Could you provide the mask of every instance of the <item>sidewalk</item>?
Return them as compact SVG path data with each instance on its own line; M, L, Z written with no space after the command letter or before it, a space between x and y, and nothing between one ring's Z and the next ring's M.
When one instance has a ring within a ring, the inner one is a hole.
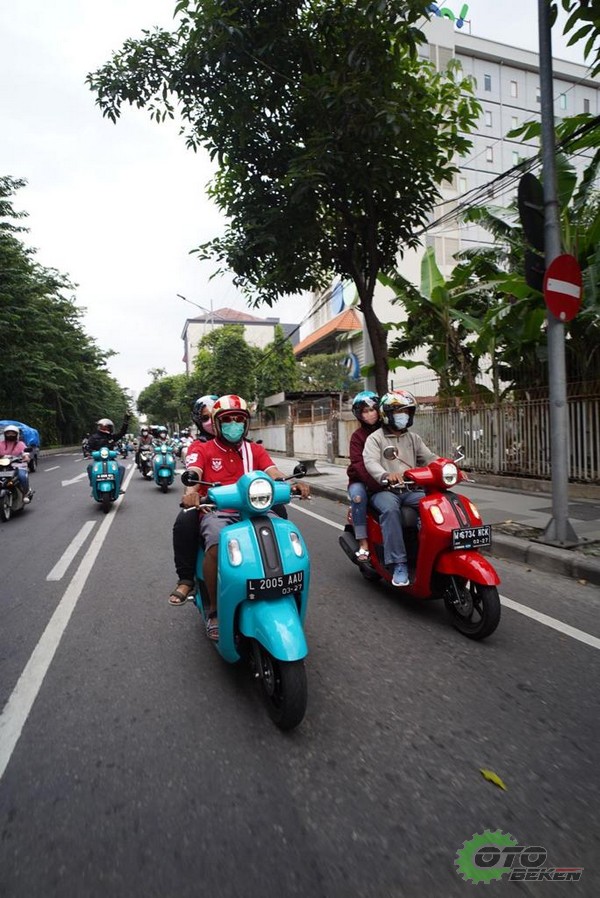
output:
M552 514L552 498L550 493L527 492L474 483L463 483L458 489L477 505L485 522L494 525L491 554L503 558L518 561L545 572L554 573L600 585L600 502L595 499L573 498L569 503L569 520L580 542L577 547L570 549L557 548L536 542L534 537L547 526ZM306 477L314 494L347 503L347 478L344 466L331 464L318 459L315 466L319 474ZM299 460L270 452L280 471L289 476ZM521 536L510 535L511 525Z

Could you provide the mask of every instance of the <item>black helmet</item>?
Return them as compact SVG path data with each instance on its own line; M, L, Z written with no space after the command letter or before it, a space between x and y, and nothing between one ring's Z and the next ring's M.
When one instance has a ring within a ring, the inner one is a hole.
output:
M206 430L208 433L212 433L212 411L214 404L219 397L213 394L209 394L201 397L196 400L193 406L192 413L192 418L197 427L202 431Z

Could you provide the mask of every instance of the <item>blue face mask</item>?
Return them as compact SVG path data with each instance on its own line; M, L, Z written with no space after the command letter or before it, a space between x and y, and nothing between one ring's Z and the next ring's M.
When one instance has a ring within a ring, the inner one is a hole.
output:
M224 438L229 442L236 443L242 439L245 428L245 424L236 422L227 422L221 424L221 431Z
M397 413L393 415L394 427L399 430L407 429L411 417L406 413Z

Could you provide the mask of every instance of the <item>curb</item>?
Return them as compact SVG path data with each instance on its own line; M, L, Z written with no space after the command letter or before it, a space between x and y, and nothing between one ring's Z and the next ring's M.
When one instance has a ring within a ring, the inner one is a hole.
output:
M584 580L594 585L600 585L600 559L565 549L543 545L501 533L494 533L491 547L486 553L504 559L516 561L547 573L553 573L579 580ZM310 478L311 491L317 495L347 504L347 494L338 488L317 484Z

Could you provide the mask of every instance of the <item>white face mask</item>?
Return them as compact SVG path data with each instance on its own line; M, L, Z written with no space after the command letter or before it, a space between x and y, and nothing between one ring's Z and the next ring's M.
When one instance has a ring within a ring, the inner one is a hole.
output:
M410 416L406 413L395 413L393 416L394 425L396 429L401 430L406 429L408 425L410 420Z

